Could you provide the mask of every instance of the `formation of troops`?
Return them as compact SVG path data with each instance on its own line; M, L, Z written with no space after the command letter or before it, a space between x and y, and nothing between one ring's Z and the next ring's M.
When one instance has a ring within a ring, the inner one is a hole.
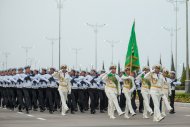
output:
M174 105L175 93L175 87L181 84L176 78L175 72L171 71L171 72L166 69L161 67L161 65L154 65L151 69L147 66L143 67L141 72L133 72L130 67L126 67L124 71L116 75L116 66L112 65L109 69L109 72L92 70L90 72L82 71L77 71L73 69L70 70L66 65L62 65L59 71L52 67L49 69L43 68L40 70L31 70L29 65L24 68L14 68L0 72L0 106L12 110L18 109L19 113L25 110L28 114L31 110L43 112L47 109L51 115L54 111L60 111L63 116L70 112L71 113L79 112L84 113L88 111L92 114L97 112L103 113L107 112L109 117L112 119L116 118L114 114L116 109L118 115L124 115L124 117L128 119L136 115L137 111L142 114L142 117L147 119L153 115L153 121L159 121L163 120L168 112L172 114L175 113ZM135 100L139 99L138 108Z

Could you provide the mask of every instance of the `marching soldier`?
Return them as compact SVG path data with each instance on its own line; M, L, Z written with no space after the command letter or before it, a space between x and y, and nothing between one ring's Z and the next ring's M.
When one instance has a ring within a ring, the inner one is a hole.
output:
M39 102L40 112L44 112L45 110L46 99L45 94L46 96L46 90L48 81L46 77L46 71L48 71L44 68L42 68L42 71L40 76L39 74L39 79L40 77L39 82L38 96Z
M131 96L133 92L136 88L134 80L134 71L133 73L132 71L130 76L123 75L121 78L123 81L123 87L122 92L124 93L126 100L125 114L124 117L129 119L130 117L128 115L130 111L131 115L132 116L136 115L136 114L133 109L131 103Z
M62 114L63 116L66 115L67 110L69 110L69 109L66 103L68 94L72 93L71 92L70 76L69 75L67 71L67 67L66 65L62 65L61 68L61 70L57 72L55 72L51 75L54 77L58 79L59 83L59 85L58 90L61 98L62 106Z
M36 111L37 111L38 106L37 103L37 97L39 86L40 76L39 71L35 69L34 72L33 76L32 80L33 78L32 83L32 98L33 110Z
M153 67L154 70L147 73L144 77L144 78L149 80L151 84L150 93L153 100L154 106L154 114L153 121L159 122L160 121L164 119L165 118L161 116L160 110L160 106L161 92L164 79L163 75L160 73L161 67L160 65L155 65L154 69Z
M123 115L124 113L119 106L118 99L117 101L117 96L121 94L121 90L120 85L121 80L119 76L117 75L116 74L116 66L112 65L109 69L111 71L107 74L105 73L100 76L105 83L106 83L105 87L105 91L108 98L108 114L111 119L115 119L114 112L115 108L117 110L118 114L119 115Z
M71 70L70 75L71 90L71 94L69 96L69 101L71 112L71 114L74 114L76 110L77 112L78 110L78 105L77 107L78 97L78 86L79 86L76 80L78 77L76 75L76 71L75 70Z
M22 108L24 107L23 97L24 98L23 92L22 88L23 90L24 81L25 73L24 75L23 68L18 68L18 72L17 77L18 75L17 84L17 93L18 107L19 112L22 112Z
M142 71L143 71L141 74L136 77L136 80L140 83L142 84L142 88L141 91L143 98L144 105L143 118L147 119L149 118L148 115L148 111L152 117L153 113L153 112L151 108L149 103L150 101L150 89L151 85L149 81L143 77L150 71L150 68L148 66L144 66L146 67L143 67Z
M49 113L52 114L54 110L54 100L53 100L56 93L56 91L54 91L54 89L57 85L56 81L54 77L52 75L55 71L55 69L54 68L50 68L50 70L48 74L46 74L46 78L49 80L47 84L46 95L49 106Z
M177 81L176 77L176 73L173 71L170 72L171 86L171 95L169 96L170 98L170 105L172 108L173 109L169 112L172 114L176 113L175 112L174 104L175 98L175 87L182 84L180 83L182 82Z
M164 116L165 118L166 114L165 112L166 108L170 111L172 110L172 109L168 101L168 96L171 95L171 85L170 87L171 80L168 78L169 72L167 69L163 69L163 74L164 80L162 88L162 100L163 98L162 105L162 116Z
M96 104L98 96L97 89L97 82L94 80L97 78L97 74L96 70L91 70L90 75L87 75L86 78L88 82L89 87L88 88L89 95L90 99L90 102L91 114L95 114L96 112Z
M23 90L25 105L27 115L29 112L29 110L31 103L30 89L32 85L31 73L30 66L26 66L25 69L25 74L23 75L24 79L23 84Z

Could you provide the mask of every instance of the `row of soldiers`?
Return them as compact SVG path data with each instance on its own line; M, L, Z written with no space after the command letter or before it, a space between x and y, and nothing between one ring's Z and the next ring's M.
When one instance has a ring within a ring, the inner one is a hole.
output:
M128 112L132 116L136 115L136 110L137 108L135 100L136 98L136 94L138 94L139 102L139 112L143 114L143 118L148 118L148 111L152 116L154 112L154 121L159 121L163 119L166 114L165 111L165 104L170 112L171 113L175 113L174 108L175 86L180 84L176 79L175 72L170 72L164 68L162 73L160 65L155 66L152 70L148 67L144 67L139 75L131 71L129 67L126 68L125 71L117 75L116 72L116 66L111 66L109 72L107 73L103 70L97 74L96 70L91 70L91 72L71 70L68 71L67 65L63 65L59 71L52 67L48 70L42 67L41 72L35 70L31 71L30 66L26 66L25 68L17 68L10 69L6 71L0 71L0 105L9 109L14 110L17 106L20 113L24 108L28 114L30 110L38 111L38 107L42 113L47 109L51 114L55 111L60 108L61 110L61 114L65 116L69 109L73 115L78 110L83 113L90 108L91 114L95 114L98 108L102 114L103 113L108 110L108 114L111 118L115 119L114 112L115 108L119 115L125 114L125 118L130 118ZM160 102L165 102L162 106L162 118L158 113L160 110ZM170 106L168 103L167 97L170 96ZM156 76L152 74L157 73ZM166 92L163 92L165 88ZM160 82L157 84L158 80Z
M47 108L51 114L52 113L60 108L63 103L60 98L62 94L60 93L61 84L59 88L60 80L52 75L57 71L53 67L48 70L46 68L42 68L41 71L35 69L33 70L30 69L30 66L26 66L25 68L13 68L6 71L0 71L0 106L14 110L17 106L20 113L24 108L28 114L30 110L37 111L39 109L43 113ZM71 70L67 74L63 74L69 78L69 85L70 89L68 94L65 99L67 104L70 110L73 115L79 109L82 113L90 108L93 115L96 109L100 109L100 112L103 113L107 110L108 101L104 90L104 83L98 79L98 74L94 69L90 72L82 71L80 72L75 70ZM65 66L62 66L62 70L66 71ZM85 76L85 82L82 80ZM89 100L90 97L90 102Z

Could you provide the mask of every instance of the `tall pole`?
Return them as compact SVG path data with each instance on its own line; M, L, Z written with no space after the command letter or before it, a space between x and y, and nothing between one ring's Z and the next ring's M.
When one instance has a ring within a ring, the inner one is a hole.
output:
M119 42L119 41L110 40L106 40L106 42L108 42L111 46L111 52L112 50L111 54L112 54L111 64L114 64L114 48L115 44Z
M175 63L176 73L176 77L178 74L177 70L178 68L177 64L178 66L178 43L177 45L178 41L178 30L177 32L178 26L178 14L179 8L178 7L178 3L182 3L185 1L183 0L167 0L167 1L172 3L173 4L175 9L174 9L176 13L175 16L176 14L175 18L176 22L175 20L176 24L175 22L176 31L175 32L176 36L175 40L176 38L175 49Z
M171 49L171 57L173 53L173 39L174 33L175 31L179 31L180 29L181 28L175 29L173 27L169 28L167 27L163 27L164 29L165 30L169 32L170 33L171 43L170 41L171 45L170 43Z
M190 93L190 87L189 72L189 50L188 45L189 47L188 40L189 42L188 35L188 1L190 0L186 0L186 76L185 87L185 91L186 93Z
M82 50L78 48L73 48L73 49L75 53L75 64L76 70L78 67L78 54L79 50Z
M98 50L97 52L98 48L97 50L98 44L98 28L101 28L105 26L107 24L101 24L95 23L97 24L91 24L87 23L87 26L91 27L91 29L92 27L95 35L95 67L96 71L97 69L98 58L97 60L98 53L97 55Z
M61 66L61 10L63 7L63 1L61 0L57 0L57 7L59 10L59 70Z
M28 54L28 50L32 48L33 47L21 47L25 50L26 56L26 67L27 65Z
M8 56L11 54L8 52L4 52L3 54L5 57L5 68L7 71L8 65Z
M51 42L51 47L52 45L51 49L52 47L52 54L51 65L53 68L54 64L54 41L59 40L55 38L47 38L47 37L45 38Z

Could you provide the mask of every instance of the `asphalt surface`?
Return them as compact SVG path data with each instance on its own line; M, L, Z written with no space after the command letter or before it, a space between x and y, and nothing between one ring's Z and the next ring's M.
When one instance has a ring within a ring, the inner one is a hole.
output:
M134 118L126 119L122 116L119 116L115 113L116 119L111 119L110 120L106 113L102 113L104 114L98 112L95 114L90 114L90 112L71 114L69 113L65 116L60 115L60 112L56 112L53 114L49 114L47 111L42 113L38 111L31 111L30 114L25 114L25 112L21 113L19 113L15 110L16 111L11 111L7 109L0 108L0 127L140 127L149 127L153 126L158 127L190 127L190 104L186 104L176 103L176 113L174 114L167 114L166 118L160 122L153 122L152 118L148 119L144 119L142 118L142 114L138 113L137 114Z

